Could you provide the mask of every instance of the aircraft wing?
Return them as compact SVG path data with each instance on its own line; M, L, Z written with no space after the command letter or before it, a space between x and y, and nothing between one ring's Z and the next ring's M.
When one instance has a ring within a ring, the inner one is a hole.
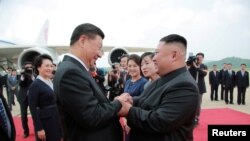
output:
M9 63L13 64L17 64L20 69L21 67L25 61L33 61L36 55L43 54L45 53L51 55L53 59L54 60L58 60L58 55L60 55L68 52L69 48L69 46L61 45L52 45L48 46L44 45L45 46L39 45L40 46L32 45L2 45L4 46L0 46L0 66L13 66L8 64ZM104 46L103 49L104 53L105 52L116 54L117 51L119 53L115 56L123 54L127 54L133 52L141 52L152 51L156 50L154 48L144 47L126 47L108 46Z

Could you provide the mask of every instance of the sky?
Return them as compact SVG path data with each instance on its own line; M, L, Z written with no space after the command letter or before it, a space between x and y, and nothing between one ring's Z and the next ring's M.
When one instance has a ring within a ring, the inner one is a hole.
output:
M171 34L178 34L183 36L187 39L188 45L188 52L197 53L202 51L205 55L205 60L218 60L232 56L250 59L250 0L0 0L0 39L10 41L17 43L27 43L31 44L35 42L42 26L46 20L49 20L48 45L69 45L69 40L73 30L78 25L82 23L91 23L101 28L105 34L104 45L115 46L119 46L148 47L155 48L162 37Z

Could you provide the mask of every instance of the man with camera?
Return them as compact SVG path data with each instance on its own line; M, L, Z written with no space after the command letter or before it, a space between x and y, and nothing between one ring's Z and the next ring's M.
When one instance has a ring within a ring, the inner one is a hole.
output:
M204 79L208 72L207 66L204 63L203 65L204 54L200 52L201 53L197 53L196 56L189 56L188 60L187 61L187 66L189 67L188 69L191 74L195 80L198 85L199 91L199 103L197 111L195 121L194 120L195 127L197 124L198 126L200 113L202 100L203 94L204 93L206 93L206 90L205 79Z
M27 118L28 100L28 91L29 87L35 78L34 74L33 73L33 67L32 62L25 62L24 67L24 68L21 72L20 80L19 85L20 87L19 92L17 96L18 101L20 105L21 117L22 122L22 126L24 131L23 137L26 138L29 136L28 118Z
M121 68L120 63L116 62L112 65L112 70L109 72L108 77L108 86L110 87L109 98L110 101L113 101L115 97L120 95L123 91L123 86L124 88L123 81L120 76L121 76Z

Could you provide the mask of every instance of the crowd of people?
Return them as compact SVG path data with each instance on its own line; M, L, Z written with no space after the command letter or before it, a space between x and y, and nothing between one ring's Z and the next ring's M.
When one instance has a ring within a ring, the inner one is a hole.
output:
M160 39L155 52L145 52L140 56L136 54L125 54L120 57L120 62L115 62L108 73L107 77L100 71L96 65L96 60L102 56L103 41L105 37L104 32L98 27L90 23L86 23L77 26L71 35L69 52L64 57L61 63L55 68L51 56L44 54L40 55L32 62L26 62L20 75L17 75L17 71L13 68L8 69L9 72L1 83L0 92L0 141L15 141L15 128L11 114L12 105L15 105L15 94L20 105L21 117L24 138L28 137L30 132L28 125L27 111L29 106L33 122L36 141L76 141L80 140L89 141L100 141L104 140L113 141L135 141L142 140L146 141L161 140L193 141L193 129L199 122L199 118L203 94L206 93L205 77L209 75L209 83L211 87L211 100L218 101L218 86L221 85L221 100L224 99L226 104L233 104L233 90L236 85L238 89L237 103L245 105L245 95L246 89L249 85L249 78L245 63L241 65L241 70L235 73L231 68L231 64L224 64L224 68L218 72L216 64L209 73L207 66L203 63L204 53L197 53L193 59L186 61L187 45L187 41L183 36L175 34L168 35ZM7 102L3 95L2 84L5 84L7 91ZM109 87L105 87L105 78ZM227 94L230 93L229 100Z

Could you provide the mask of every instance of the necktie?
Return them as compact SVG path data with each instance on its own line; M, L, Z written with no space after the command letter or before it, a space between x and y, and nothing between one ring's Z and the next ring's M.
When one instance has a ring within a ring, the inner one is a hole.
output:
M1 125L3 129L7 134L8 132L7 119L6 114L2 100L0 98L0 127Z

